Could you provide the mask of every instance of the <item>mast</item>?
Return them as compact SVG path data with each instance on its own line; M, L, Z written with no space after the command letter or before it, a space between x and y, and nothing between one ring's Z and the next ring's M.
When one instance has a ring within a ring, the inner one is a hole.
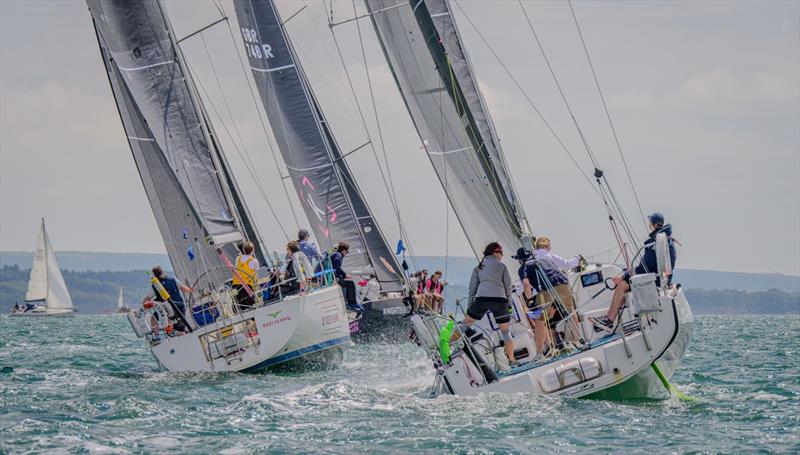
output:
M41 230L43 235L45 248L44 249L44 254L45 266L49 265L49 256L48 252L49 248L49 241L45 227L44 218L42 218ZM45 287L46 291L45 296L45 304L47 304L47 301L50 294L50 280L49 273L45 273ZM46 271L50 268L47 266Z
M364 0L388 64L425 149L472 248L477 257L489 241L497 241L510 250L530 245L530 229L515 189L489 114L477 85L472 68L461 42L446 0ZM516 263L507 254L505 262L516 268Z
M250 66L272 129L290 176L318 242L322 248L329 249L343 239L351 244L346 267L351 274L375 273L384 291L401 290L404 279L396 258L386 242L332 134L295 53L276 8L271 0L235 0L234 4Z

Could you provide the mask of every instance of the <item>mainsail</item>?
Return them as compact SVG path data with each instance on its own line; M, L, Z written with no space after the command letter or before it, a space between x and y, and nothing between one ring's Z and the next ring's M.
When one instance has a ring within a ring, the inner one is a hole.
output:
M510 251L528 243L529 230L489 114L477 85L467 54L461 43L447 0L365 0L373 24L391 70L426 151L474 252L478 256L488 242L497 241ZM505 258L511 266L510 253Z
M120 310L124 308L124 306L123 291L124 287L121 287L119 292L118 299L117 308Z
M45 228L44 220L42 220L30 276L27 292L25 298L25 302L44 302L48 309L59 310L73 310L73 304L57 261L51 244Z
M355 274L375 273L384 291L401 290L403 277L395 256L377 225L329 128L287 36L276 8L271 0L235 0L234 4L248 59L272 129L292 181L299 194L305 212L321 248L328 249L343 239L351 244L351 251L346 262L348 272Z
M216 284L229 277L229 272L219 269L227 263L217 249L230 258L238 253L234 244L246 238L256 243L256 255L263 264L265 260L255 229L218 144L171 30L160 1L86 0L92 15L103 60L134 158L176 276L192 282L205 272L218 270L209 275L211 284Z

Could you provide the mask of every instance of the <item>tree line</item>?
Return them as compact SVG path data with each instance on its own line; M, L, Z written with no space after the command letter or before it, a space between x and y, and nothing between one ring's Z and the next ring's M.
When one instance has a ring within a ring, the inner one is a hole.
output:
M64 278L75 306L79 312L86 314L111 312L115 311L120 287L124 287L124 300L129 307L137 307L143 298L150 290L148 270L116 271L75 271L63 270ZM762 291L720 290L709 290L698 288L686 289L686 294L695 313L728 314L800 314L800 293L789 293L775 289ZM15 265L0 267L0 313L7 313L15 302L23 302L31 269L22 269ZM453 285L450 290L448 301L466 295L466 287Z

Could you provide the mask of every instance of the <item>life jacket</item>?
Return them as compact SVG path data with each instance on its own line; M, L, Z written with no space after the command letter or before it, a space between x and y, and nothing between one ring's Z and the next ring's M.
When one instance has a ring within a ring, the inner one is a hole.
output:
M172 301L176 303L185 303L177 281L174 277L160 277L159 280L161 284L168 293ZM155 292L155 299L160 302L163 302L164 300L160 295L157 289L153 285L153 289Z
M254 255L239 255L236 259L235 264L236 268L239 273L234 273L232 283L234 285L241 285L246 284L253 289L256 276L256 270L250 265L254 259Z
M425 291L425 285L427 280L419 280L417 288L417 294L423 294Z
M426 290L430 292L441 294L443 288L442 283L440 280L435 282L431 279L427 279L429 280L426 280Z

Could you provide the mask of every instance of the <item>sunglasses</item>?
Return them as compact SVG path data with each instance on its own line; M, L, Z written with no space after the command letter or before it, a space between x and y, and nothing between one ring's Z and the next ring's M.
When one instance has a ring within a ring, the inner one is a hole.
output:
M503 250L500 248L494 250L494 253L498 253L503 254Z

